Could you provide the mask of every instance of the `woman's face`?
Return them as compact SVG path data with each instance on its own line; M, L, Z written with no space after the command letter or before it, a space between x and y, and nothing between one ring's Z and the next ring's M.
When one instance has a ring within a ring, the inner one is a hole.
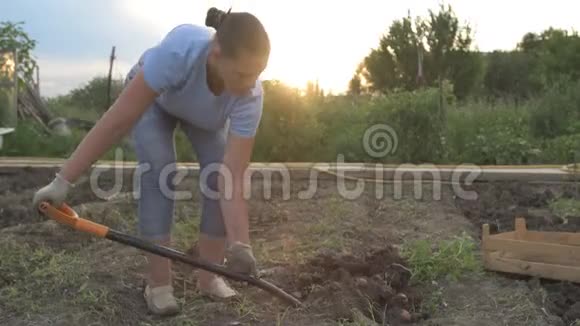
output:
M218 49L215 54L217 70L224 83L225 90L234 95L241 96L248 94L250 90L254 87L257 80L266 67L267 65L268 58L253 55L245 51L240 51L239 55L235 58L225 57Z

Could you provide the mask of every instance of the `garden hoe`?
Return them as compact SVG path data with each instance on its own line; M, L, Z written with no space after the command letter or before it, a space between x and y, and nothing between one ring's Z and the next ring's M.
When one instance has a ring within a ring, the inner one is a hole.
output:
M95 236L108 239L177 261L214 273L218 274L237 281L246 282L252 285L260 288L270 293L288 303L296 307L303 306L299 300L272 284L259 278L243 274L233 272L222 266L199 260L190 257L183 253L170 248L154 244L144 240L115 230L103 225L79 217L75 211L64 203L59 209L46 202L39 204L39 211L62 224L67 225L79 231L89 233Z

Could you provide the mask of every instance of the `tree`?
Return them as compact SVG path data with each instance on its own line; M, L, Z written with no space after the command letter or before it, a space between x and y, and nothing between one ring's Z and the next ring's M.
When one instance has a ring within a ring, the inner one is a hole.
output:
M361 83L362 83L361 79L359 75L354 75L350 81L349 84L348 89L348 93L351 95L360 95L362 92L362 87Z
M15 71L15 75L19 85L19 87L23 87L26 82L32 78L36 65L36 61L32 58L31 51L36 47L36 41L30 38L26 32L22 28L22 22L17 23L7 22L0 22L0 51L16 51L17 55L17 63L16 67L9 56L0 55L0 70L3 74L3 78L8 77L12 79L12 72ZM12 109L18 105L13 96L9 94L15 90L12 89L0 89L0 125L14 127L18 119L17 110ZM7 76L3 73L9 72Z
M480 52L472 51L464 51L458 50L449 53L449 60L451 63L447 72L448 79L452 81L453 85L453 92L456 97L461 99L465 98L480 88L484 77L484 63L482 54Z
M575 33L569 33L564 30L550 28L540 33L526 33L513 51L495 51L486 56L487 67L484 79L484 86L487 93L493 96L511 96L517 98L524 98L544 92L556 84L569 81L576 81L580 79L580 37Z
M369 90L387 93L397 89L413 90L425 86L441 86L444 79L449 79L453 85L461 85L455 90L455 95L461 98L467 96L477 84L483 70L481 57L471 51L472 39L472 30L468 24L461 25L451 7L441 5L438 13L430 10L427 18L417 17L414 21L410 15L392 23L387 34L382 36L376 49L372 49L362 62L362 68L355 73L359 80L364 80Z
M397 88L408 89L413 89L415 85L415 76L417 68L417 43L412 21L410 17L406 17L399 21L395 21L390 27L388 33L381 38L377 49L372 49L370 53L359 66L355 75L355 79L362 80L366 82L365 88L369 91L387 93Z
M87 84L75 89L71 90L68 96L69 104L86 110L94 110L105 111L108 109L107 100L108 102L107 96L108 78L104 76L97 76L90 80ZM113 102L120 94L123 87L123 81L119 79L115 80L112 80L111 87L111 97Z
M323 101L324 97L324 93L322 89L319 84L318 80L314 81L316 82L308 81L307 84L305 94L305 98L308 103L318 104L319 103Z
M498 50L486 55L486 70L483 83L486 93L494 97L504 97L509 96L518 99L526 98L538 92L542 87L533 77L535 67L533 57L528 53L520 51L500 51Z
M322 95L323 97L323 92L321 88L320 87L319 82L317 79L314 83L313 81L308 81L306 87L305 96L308 98L316 99L321 97Z
M529 55L533 59L533 63L536 68L534 79L549 85L560 80L564 77L574 81L580 79L580 37L577 32L570 33L566 30L550 28L539 34L527 33L519 44L517 49Z
M32 52L36 46L36 40L31 39L29 35L23 30L22 26L25 22L12 23L14 22L0 22L0 49L17 50L18 60L17 72L21 79L28 80L32 79L35 68L37 65L36 61L32 56Z

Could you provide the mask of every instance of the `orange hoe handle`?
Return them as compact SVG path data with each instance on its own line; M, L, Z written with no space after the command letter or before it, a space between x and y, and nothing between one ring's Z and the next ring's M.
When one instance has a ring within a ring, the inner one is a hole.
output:
M67 204L63 203L59 209L46 202L42 202L39 206L40 211L58 222L69 226L79 231L90 233L99 237L105 238L109 232L109 228L105 226L79 217L77 213L70 207Z
M235 273L221 266L195 259L183 253L168 247L157 245L131 235L123 233L105 226L79 217L73 209L64 203L58 208L53 206L47 202L42 202L39 206L39 211L58 222L71 227L76 230L89 233L99 237L104 238L147 251L151 253L178 261L239 281L247 282L252 285L256 286L297 307L303 305L298 299L272 284L264 280L247 275Z

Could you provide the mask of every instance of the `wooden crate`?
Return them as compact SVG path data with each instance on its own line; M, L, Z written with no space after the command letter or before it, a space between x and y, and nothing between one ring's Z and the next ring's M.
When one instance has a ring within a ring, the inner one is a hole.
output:
M556 280L568 281L580 283L580 233L531 231L527 230L524 218L515 218L515 231L490 235L489 224L483 224L482 246L484 266L487 270L519 274Z

